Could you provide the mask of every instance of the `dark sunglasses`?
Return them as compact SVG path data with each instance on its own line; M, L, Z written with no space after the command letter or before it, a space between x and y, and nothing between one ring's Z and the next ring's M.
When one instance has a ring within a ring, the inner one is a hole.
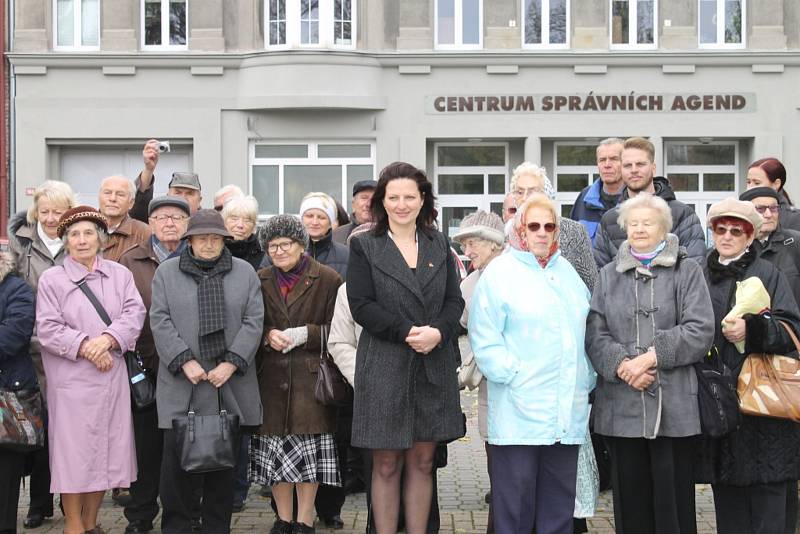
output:
M533 232L537 232L542 226L539 222L529 222L526 226L529 231ZM552 233L555 231L556 227L555 223L546 223L543 225L544 229L547 233Z
M722 236L729 232L733 237L740 237L746 233L742 228L736 227L727 227L719 225L721 226L716 226L712 229L716 235Z
M510 207L506 209L509 214L516 214L517 210L517 208L515 207Z

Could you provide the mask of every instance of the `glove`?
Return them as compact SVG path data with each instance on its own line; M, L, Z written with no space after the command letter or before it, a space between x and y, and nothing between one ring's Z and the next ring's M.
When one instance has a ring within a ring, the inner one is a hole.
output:
M298 346L306 343L308 336L308 331L307 326L289 328L283 331L282 334L289 338L291 342L290 346L282 350L282 353L287 353Z

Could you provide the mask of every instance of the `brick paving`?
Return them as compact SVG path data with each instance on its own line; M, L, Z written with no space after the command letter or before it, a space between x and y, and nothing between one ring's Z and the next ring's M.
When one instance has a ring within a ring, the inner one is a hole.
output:
M441 533L474 534L485 533L489 506L484 503L484 495L488 487L484 450L477 428L477 392L464 392L462 396L462 406L468 418L468 432L465 437L449 446L449 465L439 471L439 498L441 518ZM258 488L254 486L243 511L233 516L232 530L236 533L267 533L274 520L268 499L258 496ZM361 494L349 495L342 511L345 528L337 532L344 534L365 532L366 520L365 495ZM697 486L697 518L699 534L715 533L714 511L710 486ZM613 534L613 513L610 491L600 495L596 516L588 520L590 533ZM109 534L122 534L127 523L120 507L112 502L109 491L100 513L100 523ZM55 518L48 520L38 529L23 529L22 522L27 510L28 496L25 490L20 500L18 527L19 532L52 533L61 533L63 528L63 521L58 510ZM317 532L332 534L337 531L321 528L317 524ZM157 529L152 532L156 534L161 531Z

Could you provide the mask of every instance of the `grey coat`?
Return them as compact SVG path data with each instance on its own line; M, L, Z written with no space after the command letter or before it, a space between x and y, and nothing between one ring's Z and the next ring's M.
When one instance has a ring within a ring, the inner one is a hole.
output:
M170 363L188 349L193 354L199 354L199 327L197 282L179 269L179 257L162 262L156 271L152 287L152 301L150 311L150 324L160 362L157 381L157 400L159 428L172 429L172 419L184 416L187 412L192 386L181 370L174 374L167 369ZM262 421L262 409L254 359L262 338L264 311L259 280L251 264L233 257L233 269L224 276L223 282L226 314L225 338L227 350L236 354L248 364L243 374L240 368L222 388L223 402L229 413L240 415L240 425L247 426L260 425ZM203 415L217 413L217 397L215 388L208 382L199 383L194 397L195 412ZM216 364L198 360L207 372Z
M407 449L417 441L448 441L464 435L464 420L461 412L456 370L459 362L454 348L460 328L459 320L464 306L454 260L446 239L440 232L433 231L430 236L418 232L418 256L416 273L408 267L400 251L388 235L361 234L352 240L347 275L347 294L353 319L363 327L357 346L354 386L355 391L352 436L352 446L374 449ZM427 355L417 353L404 341L411 327L425 325L438 328L442 335L442 342Z
M696 261L676 261L685 254L675 235L667 234L667 247L651 262L649 270L632 256L627 240L622 244L616 260L602 269L593 296L587 323L586 351L598 374L594 406L595 432L602 435L631 438L684 437L700 434L696 373L692 365L703 358L714 340L714 312L701 267ZM651 345L655 347L657 362L656 381L644 392L637 391L617 377L617 369L623 360L646 352Z

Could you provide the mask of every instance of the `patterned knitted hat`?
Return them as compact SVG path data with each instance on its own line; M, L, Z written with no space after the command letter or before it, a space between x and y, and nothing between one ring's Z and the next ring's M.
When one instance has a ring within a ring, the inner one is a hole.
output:
M472 237L476 237L497 243L501 247L505 242L504 225L501 218L495 213L479 210L466 216L462 221L459 227L459 231L454 235L450 237L462 244L464 240Z
M259 240L264 250L267 250L270 241L280 238L288 238L301 244L304 248L308 246L309 237L301 221L297 216L286 214L282 214L274 216L267 220L259 232Z
M72 208L64 212L60 218L57 230L58 237L62 238L67 229L74 223L85 220L93 222L107 232L108 228L108 222L105 216L101 214L98 210L90 206L84 205L80 205Z

